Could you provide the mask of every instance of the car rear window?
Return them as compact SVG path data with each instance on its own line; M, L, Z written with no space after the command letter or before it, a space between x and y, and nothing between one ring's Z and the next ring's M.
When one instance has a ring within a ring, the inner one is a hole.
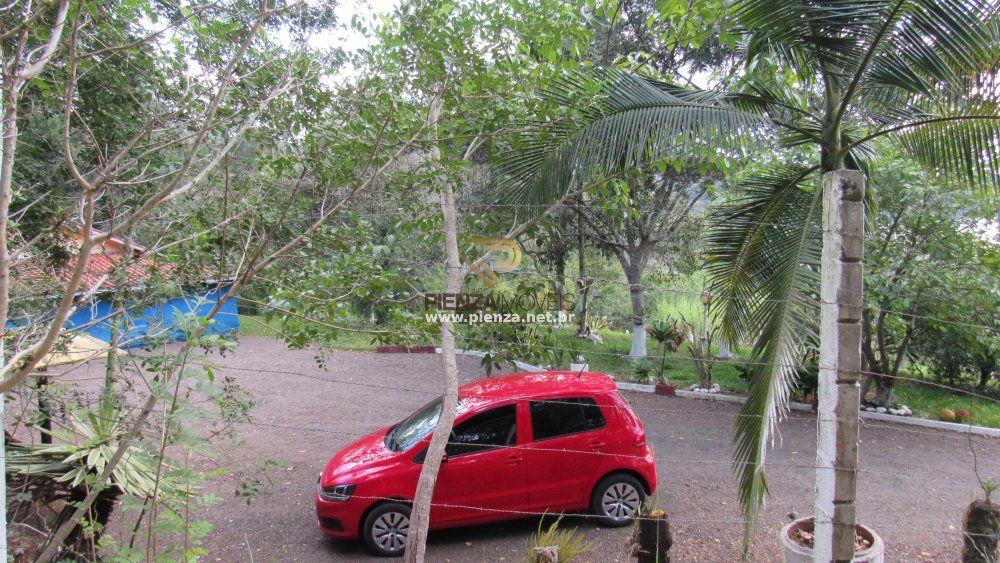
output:
M534 440L542 440L555 437L594 430L605 426L605 420L594 398L582 397L580 398L564 398L540 401L531 401L530 406L530 413Z

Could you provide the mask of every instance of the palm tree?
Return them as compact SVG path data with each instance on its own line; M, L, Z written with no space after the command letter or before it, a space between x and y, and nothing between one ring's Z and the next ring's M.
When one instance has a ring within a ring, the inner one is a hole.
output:
M742 38L743 72L723 91L701 91L608 69L568 76L552 87L549 95L572 110L573 118L543 126L503 162L500 185L507 197L535 203L553 200L575 181L614 174L653 160L696 158L718 162L738 160L768 141L800 155L797 162L755 168L739 177L745 195L717 213L708 240L707 266L713 293L720 299L719 318L725 340L751 344L753 372L748 399L736 421L734 462L748 534L763 502L766 486L764 459L776 425L786 408L799 348L815 340L822 195L817 181L820 174L844 169L867 170L883 143L892 143L932 173L983 189L996 190L1000 183L996 159L1000 144L997 73L1000 59L998 4L985 0L738 0L730 8L731 22Z

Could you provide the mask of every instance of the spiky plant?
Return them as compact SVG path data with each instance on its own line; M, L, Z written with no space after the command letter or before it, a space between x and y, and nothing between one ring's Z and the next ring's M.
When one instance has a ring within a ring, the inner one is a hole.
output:
M67 424L48 431L54 439L52 444L26 444L18 442L7 444L7 471L17 480L44 480L46 489L63 489L41 491L40 502L47 498L80 501L88 492L96 476L106 468L115 452L119 441L127 434L129 421L117 407L102 401L101 408L69 414ZM90 516L93 532L92 545L96 543L108 522L115 505L123 493L145 500L156 494L161 499L191 494L193 490L190 485L172 475L173 467L165 463L158 468L158 453L139 445L132 445L113 469L107 486L100 491ZM83 527L78 526L66 542L70 544L78 540ZM56 522L56 526L76 508L70 503Z
M996 159L1000 144L997 73L1000 60L1000 4L986 0L737 0L730 6L731 24L742 37L744 69L725 92L698 91L610 69L567 76L551 88L550 96L571 109L572 117L543 127L504 162L500 185L507 197L536 203L555 199L572 186L650 163L693 158L711 163L739 160L767 140L806 156L805 162L761 167L740 177L745 197L718 212L709 236L708 265L712 292L722 299L717 312L723 336L730 342L751 344L754 367L748 399L735 423L734 471L749 535L766 493L765 454L780 416L786 409L801 344L816 337L814 296L818 283L822 206L818 175L842 169L867 170L883 143L893 144L931 172L995 193L1000 183Z

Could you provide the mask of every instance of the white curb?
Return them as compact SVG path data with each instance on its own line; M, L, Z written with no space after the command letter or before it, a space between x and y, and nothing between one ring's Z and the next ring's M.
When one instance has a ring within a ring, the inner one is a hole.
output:
M865 411L860 411L860 417L862 418L937 429L993 437L1000 437L1000 429L956 423L937 421L913 417L903 417ZM678 397L708 400L741 404L746 402L747 398L740 396L700 393L679 389L675 392ZM617 382L618 389L646 393L655 393L655 386L621 382ZM789 405L791 410L802 411L812 411L812 405L794 402Z

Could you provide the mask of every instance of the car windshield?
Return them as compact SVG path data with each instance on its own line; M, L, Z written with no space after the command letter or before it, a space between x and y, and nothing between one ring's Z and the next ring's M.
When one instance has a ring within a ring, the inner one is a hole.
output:
M440 417L442 403L442 399L439 397L390 429L386 436L386 446L391 450L398 452L404 451L411 447L433 431ZM464 412L464 405L459 400L457 414Z

